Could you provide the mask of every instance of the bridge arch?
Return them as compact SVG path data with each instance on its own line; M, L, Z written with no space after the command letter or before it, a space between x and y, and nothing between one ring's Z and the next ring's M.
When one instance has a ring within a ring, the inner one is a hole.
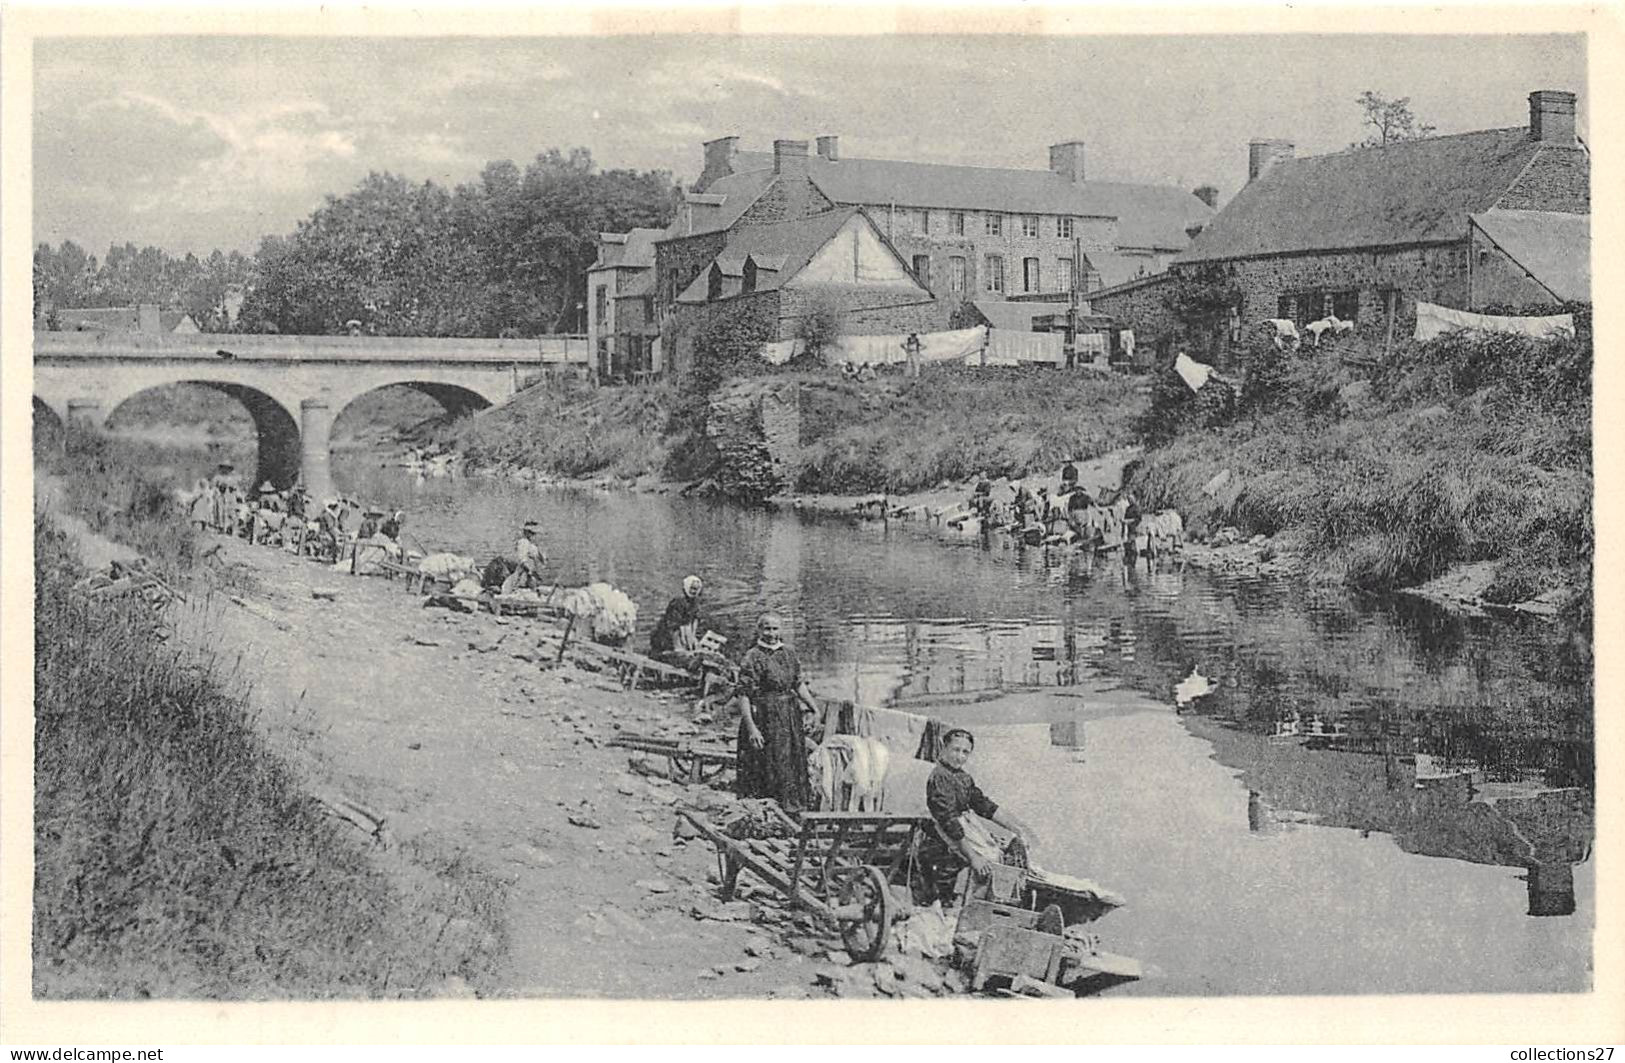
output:
M158 387L184 385L206 388L228 396L244 408L253 423L257 447L257 457L254 484L269 481L279 489L291 486L299 479L301 468L301 440L298 418L281 400L249 385L228 381L184 377L167 384L149 385L124 396L108 410L107 422L115 422L118 409L131 400Z
M346 419L358 402L393 388L406 389L433 400L447 416L454 418L489 408L507 396L501 394L494 398L473 387L453 383L413 379L403 379L379 384L352 395L340 405L333 407L335 426Z

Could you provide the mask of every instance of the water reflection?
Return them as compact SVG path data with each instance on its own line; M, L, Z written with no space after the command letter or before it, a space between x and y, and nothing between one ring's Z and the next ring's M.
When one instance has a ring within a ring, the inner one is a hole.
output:
M393 472L339 468L342 483L365 498L411 510L413 529L427 542L485 556L504 548L522 519L541 519L549 552L566 580L607 577L643 606L642 632L686 573L704 576L713 624L737 644L761 609L783 611L816 689L871 704L939 705L1017 690L1043 691L1022 722L1045 724L1059 764L1086 758L1086 720L1101 679L1153 696L1172 716L1175 687L1197 670L1212 686L1179 709L1182 726L1210 743L1217 761L1240 774L1234 805L1253 835L1265 837L1312 826L1389 834L1404 852L1524 870L1529 915L1566 915L1575 912L1574 867L1590 857L1594 764L1589 653L1586 646L1544 623L1463 619L1411 600L1377 600L1268 580L1224 579L1174 568L1148 573L1062 551L1014 548L1004 538L954 537L915 524L857 525L794 514L773 515L670 498L531 490L478 481L413 483Z

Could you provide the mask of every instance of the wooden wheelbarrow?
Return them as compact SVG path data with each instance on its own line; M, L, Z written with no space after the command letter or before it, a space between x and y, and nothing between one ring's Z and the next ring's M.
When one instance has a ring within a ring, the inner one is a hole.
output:
M678 811L717 848L723 900L732 899L740 872L747 869L793 903L835 925L853 961L880 960L889 945L893 923L910 915L910 906L895 899L889 882L897 876L912 850L917 832L927 820L913 816L850 812L808 812L795 819L772 805L790 837L737 839L728 835L694 811Z
M665 757L668 762L670 779L689 784L709 783L727 769L736 766L736 752L717 745L698 744L692 741L622 732L611 741L609 745Z

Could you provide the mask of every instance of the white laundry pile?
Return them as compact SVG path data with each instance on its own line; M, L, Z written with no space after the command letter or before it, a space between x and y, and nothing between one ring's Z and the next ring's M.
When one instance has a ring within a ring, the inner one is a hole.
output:
M1426 341L1447 332L1460 329L1514 334L1540 339L1574 335L1573 315L1567 314L1538 317L1517 317L1486 315L1453 309L1419 301L1417 305L1417 317L1414 340Z
M875 739L853 735L837 734L827 738L813 752L809 759L809 769L814 787L822 796L820 807L825 810L877 810L883 806L891 755L885 744Z
M1207 382L1212 372L1212 366L1197 362L1182 352L1176 358L1174 369L1191 389L1198 393Z
M1216 687L1193 666L1193 671L1174 688L1175 706L1184 706L1189 704L1197 698L1204 696L1212 692Z
M475 575L478 571L475 561L472 557L445 552L429 554L420 561L418 567L420 572L432 578L456 582L462 578Z

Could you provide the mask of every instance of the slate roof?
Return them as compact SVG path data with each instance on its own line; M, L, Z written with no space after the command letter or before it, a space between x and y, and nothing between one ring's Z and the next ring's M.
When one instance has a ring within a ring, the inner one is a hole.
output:
M654 242L664 235L665 230L650 228L634 228L623 234L600 234L604 236L625 236L624 241L613 242L600 239L599 256L591 268L595 270L610 268L648 268L654 265Z
M1541 151L1573 151L1530 140L1526 126L1406 141L1381 147L1279 161L1257 179L1245 186L1174 261L1189 263L1284 253L1333 250L1446 241L1465 237L1468 215L1489 210Z
M730 229L744 212L765 192L777 176L772 170L770 161L767 169L728 175L711 183L701 197L691 196L690 204L680 208L674 221L656 240L669 240ZM713 206L704 203L708 197L721 197L721 204ZM692 229L685 224L684 212L692 210Z
M1560 300L1590 301L1590 238L1589 215L1551 212L1500 209L1472 215L1472 222L1504 252L1521 265Z
M1090 217L1118 218L1118 246L1181 250L1190 243L1185 227L1211 218L1214 211L1190 192L1172 186L1115 182L1087 181L1075 184L1053 171L848 158L833 162L813 154L808 161L809 177L825 195L838 204L927 208ZM734 156L735 173L713 183L706 192L717 191L724 183L751 174L774 176L772 153L740 151Z
M775 290L800 272L817 252L825 246L849 219L863 212L857 207L843 207L803 218L734 228L728 235L726 245L712 262L722 265L725 275L732 276L742 272L745 258L756 257L759 268L756 291ZM706 302L711 263L706 266L678 297L678 303Z

